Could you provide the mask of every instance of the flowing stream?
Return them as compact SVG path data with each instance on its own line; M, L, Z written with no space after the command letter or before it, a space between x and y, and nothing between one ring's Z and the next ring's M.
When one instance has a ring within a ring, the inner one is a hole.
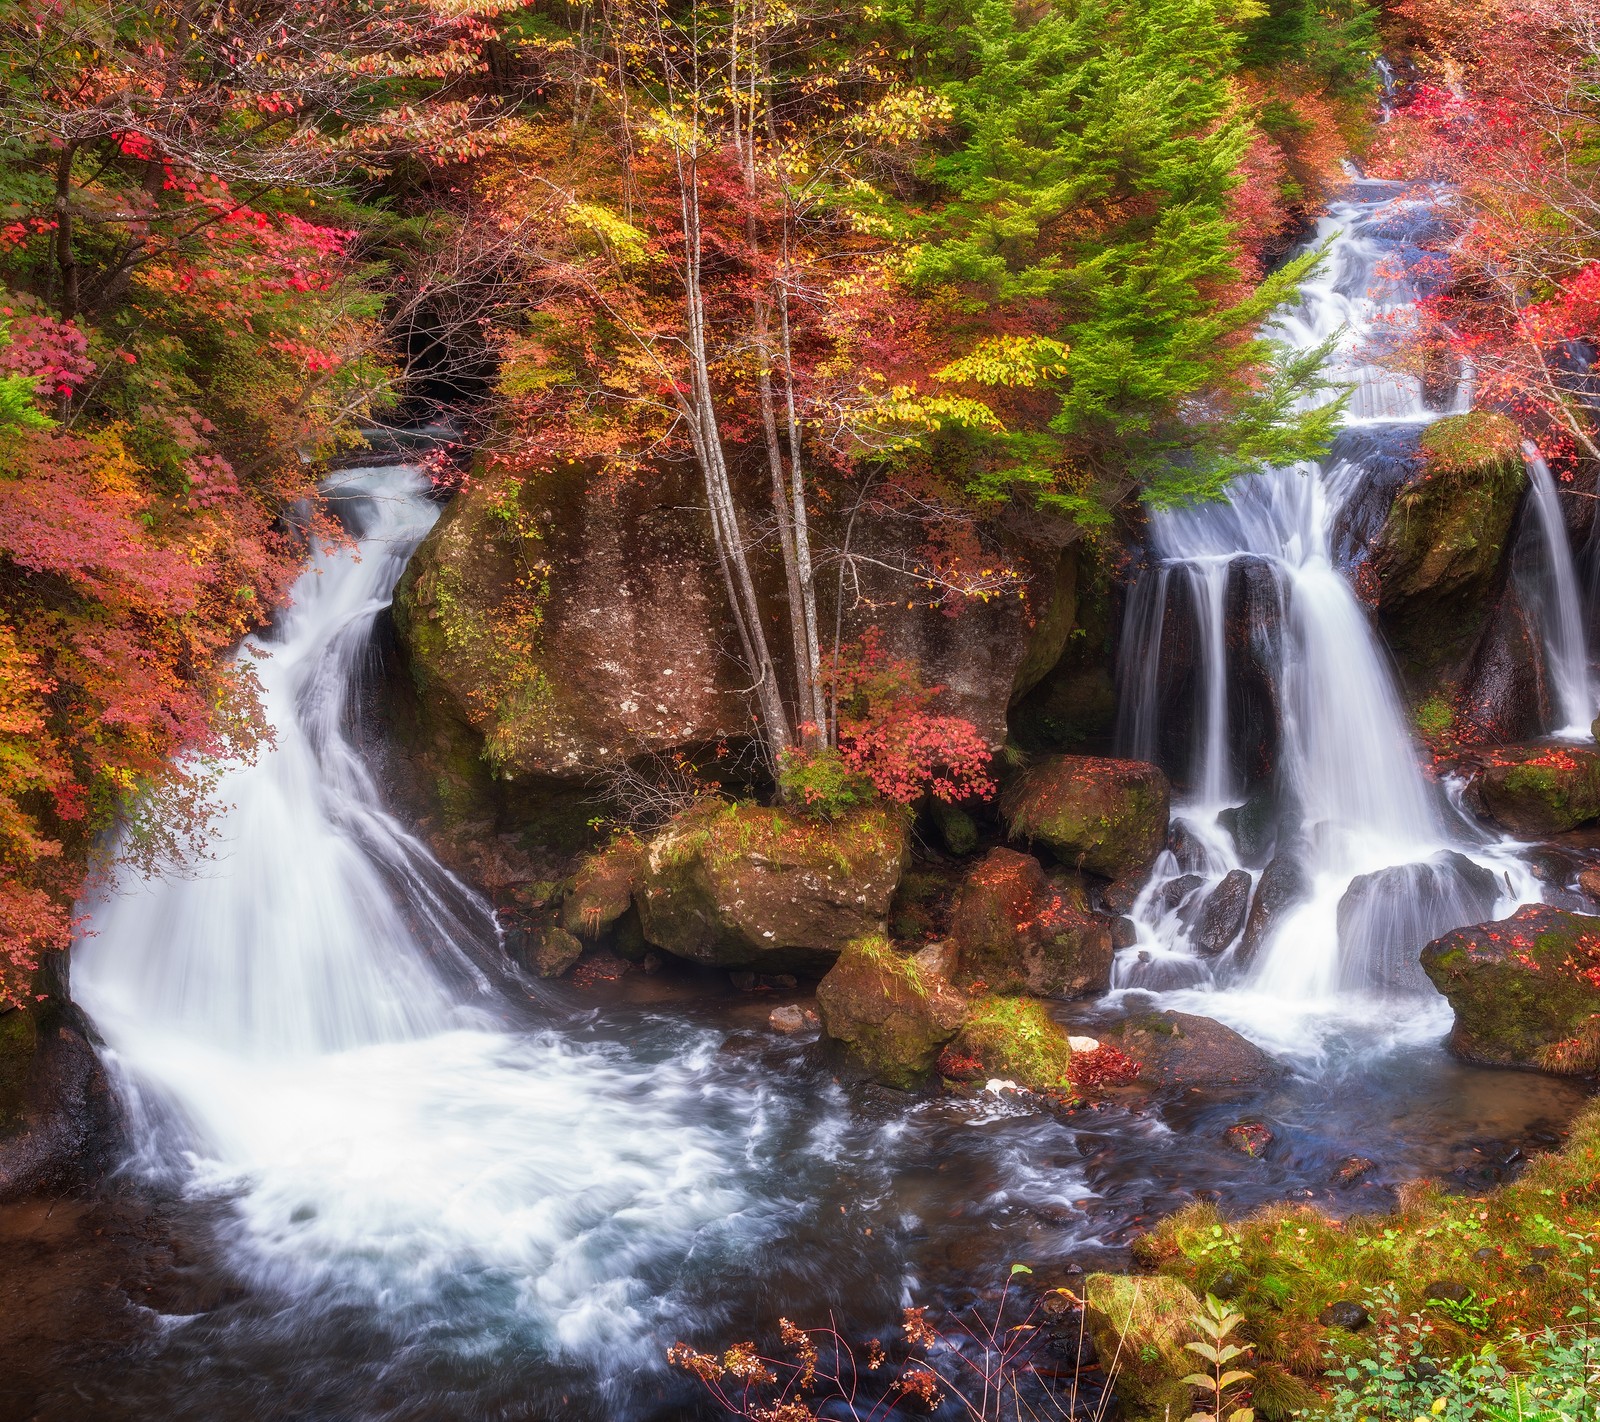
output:
M1302 345L1338 331L1356 393L1337 459L1240 482L1229 501L1156 519L1154 567L1130 601L1123 687L1130 750L1170 760L1176 733L1190 791L1177 810L1182 836L1134 907L1139 942L1119 956L1113 1000L1139 994L1233 1023L1298 1069L1249 1093L1195 1094L1062 1116L1004 1099L913 1098L841 1086L808 1045L765 1030L769 1000L742 998L722 979L632 976L609 995L527 981L505 965L492 912L391 815L353 731L376 620L437 509L411 466L348 471L333 482L354 546L316 549L272 635L250 642L276 747L225 774L215 857L188 876L147 881L127 871L97 904L73 957L74 995L96 1025L133 1129L129 1178L159 1201L193 1260L146 1303L149 1328L119 1356L81 1359L44 1417L213 1422L222 1417L685 1419L695 1393L660 1361L675 1337L714 1347L790 1316L883 1334L903 1304L969 1300L1023 1259L1040 1274L1113 1260L1149 1218L1204 1197L1238 1208L1292 1196L1344 1210L1384 1204L1397 1183L1426 1174L1480 1189L1534 1144L1550 1144L1580 1095L1575 1085L1459 1067L1440 1048L1449 1010L1415 974L1413 943L1538 895L1514 848L1476 832L1421 770L1385 658L1346 576L1362 494L1394 436L1432 417L1415 382L1359 360L1374 323L1409 299L1403 283L1376 297L1375 267L1428 219L1428 205L1368 183L1329 217L1333 262L1280 325ZM1232 874L1260 896L1272 874L1297 889L1251 958L1239 935L1208 957L1196 947L1193 910ZM1193 638L1190 723L1173 727L1165 651L1179 632ZM1278 1141L1266 1158L1245 1162L1224 1140L1241 1115L1270 1121ZM1277 726L1270 775L1240 749L1251 725ZM1249 596L1248 649L1231 630L1240 596ZM1370 1168L1351 1186L1339 1168L1357 1150ZM1246 651L1263 675L1240 677Z

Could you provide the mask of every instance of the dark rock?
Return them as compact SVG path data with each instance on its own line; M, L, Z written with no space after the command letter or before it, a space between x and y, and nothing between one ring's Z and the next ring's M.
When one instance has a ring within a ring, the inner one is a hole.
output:
M1556 887L1564 887L1572 883L1579 869L1578 861L1562 850L1549 846L1540 846L1528 851L1525 857L1531 874L1539 882ZM1597 876L1597 886L1600 886L1600 876Z
M1226 1270L1213 1280L1207 1292L1219 1300L1227 1301L1237 1296L1242 1289L1242 1280L1234 1270Z
M1238 855L1244 863L1254 865L1264 863L1272 848L1276 836L1277 816L1275 807L1270 796L1263 794L1251 798L1242 805L1222 811L1218 816L1218 824L1233 838Z
M100 1061L82 1033L71 1022L72 1014L50 1007L43 1021L27 1026L29 1050L24 1068L9 1083L17 1089L8 1101L0 1103L6 1114L0 1121L0 1203L44 1192L68 1193L98 1178L111 1163L110 1153L117 1136L117 1109ZM19 1018L34 1015L30 1011L0 1014L0 1033L14 1042Z
M1554 1246L1546 1245L1539 1245L1531 1248L1529 1252L1532 1259L1546 1262L1558 1259L1561 1253L1559 1249Z
M1424 1300L1460 1303L1468 1301L1473 1295L1473 1290L1468 1286L1460 1282L1448 1280L1436 1280L1427 1284L1423 1291Z
M1252 876L1244 869L1229 871L1204 900L1195 919L1191 940L1195 950L1206 956L1215 956L1226 950L1239 935L1246 922L1252 886Z
M930 1074L942 1048L957 1035L968 1013L965 999L941 979L921 973L910 956L901 953L881 935L866 935L849 943L817 988L817 1006L823 1032L869 1075L889 1086L910 1088Z
M958 980L963 983L981 981L990 993L1026 991L1037 996L1071 998L1101 993L1109 986L1113 948L1109 921L1087 911L1081 891L1051 885L1037 859L999 846L972 867L957 894L951 915L950 935L959 955Z
M1339 981L1342 988L1387 994L1428 991L1428 980L1418 960L1425 944L1454 928L1484 920L1493 910L1500 892L1495 874L1452 850L1424 863L1393 866L1354 878L1338 905Z
M1102 1031L1122 1052L1140 1064L1142 1081L1163 1086L1220 1086L1253 1084L1271 1080L1283 1074L1281 1066L1271 1057L1232 1029L1207 1018L1175 1012L1152 1012L1135 1015Z
M1317 1318L1318 1325L1328 1328L1337 1328L1349 1332L1358 1332L1370 1322L1370 1313L1359 1303L1348 1300L1340 1300L1329 1305L1320 1312Z
M1138 934L1137 926L1132 919L1125 916L1119 916L1111 921L1111 940L1113 949L1119 951L1132 946L1137 942Z
M1142 890L1149 875L1141 873L1115 880L1101 891L1100 902L1107 913L1114 915L1125 915L1130 911Z
M1456 1011L1449 1043L1452 1052L1466 1060L1483 1064L1581 1072L1594 1069L1588 1058L1600 1044L1590 1043L1585 1055L1582 1035L1600 1008L1600 919L1543 905L1529 905L1503 920L1462 928L1428 944L1420 955L1424 971Z
M1205 883L1203 876L1191 873L1182 875L1162 885L1155 895L1155 901L1163 911L1170 912L1177 909L1185 899Z
M1283 719L1280 678L1285 610L1282 570L1271 560L1250 556L1231 561L1224 593L1224 633L1226 642L1228 719L1231 735L1230 756L1236 780L1250 788L1268 783L1276 770Z
M719 802L695 807L651 838L644 847L637 903L646 940L688 961L740 971L817 973L824 972L848 941L880 928L901 877L907 853L905 822L896 809L867 808L826 823L789 811Z
M1114 879L1148 867L1164 847L1169 826L1170 786L1158 767L1140 762L1081 756L1054 756L1029 767L1007 790L1000 805L1013 837L1046 844L1064 864Z
M1485 624L1467 660L1453 704L1453 732L1460 743L1500 744L1519 741L1539 733L1548 721L1548 701L1543 680L1543 650L1541 638L1514 584L1509 583L1491 603Z
M1175 820L1171 825L1167 842L1167 851L1172 854L1180 871L1190 873L1207 869L1208 857L1202 845L1197 842L1185 823L1181 820Z
M1530 1262L1518 1271L1522 1277L1535 1282L1542 1280L1547 1276L1548 1271L1544 1265L1536 1262Z
M1236 961L1241 967L1251 964L1276 931L1283 918L1309 898L1312 890L1311 878L1301 862L1297 846L1290 846L1277 854L1262 873L1246 922L1244 934L1236 954Z
M971 815L957 806L934 800L931 816L947 849L956 857L963 857L972 853L978 845L978 828Z
M1502 1256L1500 1250L1491 1246L1486 1246L1475 1251L1472 1256L1475 1261L1482 1263L1497 1260Z

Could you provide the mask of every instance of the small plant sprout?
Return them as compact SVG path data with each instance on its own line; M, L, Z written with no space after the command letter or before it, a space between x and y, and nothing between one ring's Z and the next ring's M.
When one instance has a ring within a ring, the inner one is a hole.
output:
M1203 1337L1184 1346L1207 1363L1212 1371L1191 1373L1183 1379L1186 1384L1207 1395L1210 1410L1196 1410L1187 1422L1254 1422L1253 1408L1232 1406L1240 1387L1253 1379L1253 1372L1228 1365L1247 1354L1247 1347L1228 1341L1234 1331L1244 1320L1242 1315L1232 1312L1214 1296L1207 1294L1203 1309L1190 1320Z

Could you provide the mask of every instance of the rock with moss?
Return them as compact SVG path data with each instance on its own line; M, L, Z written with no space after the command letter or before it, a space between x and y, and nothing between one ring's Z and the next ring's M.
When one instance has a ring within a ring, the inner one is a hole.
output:
M1485 812L1507 831L1525 838L1540 838L1600 820L1600 750L1581 746L1543 746L1498 748L1473 781L1474 790Z
M1395 497L1377 540L1371 566L1376 576L1379 615L1394 652L1418 680L1464 653L1482 624L1525 478L1520 435L1511 419L1494 412L1476 411L1444 418L1429 426L1421 437L1418 467Z
M1041 1094L1071 1095L1073 1088L1070 1073L1073 1053L1067 1032L1054 1020L1045 1004L1033 998L1014 996L993 996L974 1001L961 1032L952 1047L952 1055L976 1061L986 1076L1013 1081L1019 1086Z
M959 955L958 982L981 981L989 991L1001 993L1024 991L1038 996L1068 999L1093 995L1109 988L1113 953L1109 920L1088 911L1081 888L1052 885L1035 857L997 846L970 870L955 898L949 930Z
M1595 1026L1600 1019L1600 917L1574 913L1546 905L1528 905L1503 920L1458 929L1428 944L1421 953L1422 968L1456 1012L1448 1046L1458 1056L1473 1063L1579 1073L1600 1068Z
M564 976L578 961L584 951L582 943L571 933L560 927L553 926L543 930L533 957L534 967L542 978L558 978Z
M640 843L629 835L618 839L598 853L588 856L580 863L562 907L563 926L568 933L591 939L597 938L620 920L632 905L641 877L644 855Z
M1044 844L1066 865L1114 879L1147 869L1166 844L1170 807L1170 786L1162 770L1148 763L1100 757L1060 755L1041 760L1022 773L1007 790L1000 804L1012 838Z
M1212 1019L1178 1012L1154 1011L1138 1013L1100 1030L1103 1036L1138 1064L1141 1082L1157 1087L1226 1087L1254 1085L1282 1076L1283 1068L1275 1059L1235 1031Z
M826 823L793 810L716 801L694 807L652 837L644 846L636 900L646 941L683 959L711 966L768 973L822 974L849 941L881 929L907 860L907 818L898 807L868 806Z
M1112 1381L1123 1415L1133 1422L1166 1422L1191 1415L1191 1391L1181 1380L1196 1369L1196 1360L1185 1346L1200 1337L1194 1321L1201 1311L1201 1299L1182 1281L1163 1275L1121 1275L1097 1273L1087 1276L1083 1288L1085 1326L1102 1370Z
M38 1038L37 1022L33 1013L25 1010L0 1010L0 1133L19 1124L23 1117L29 1080Z
M943 1048L959 1033L967 1011L966 1000L924 961L899 951L885 936L873 932L850 941L817 987L817 1009L824 1034L862 1071L886 1085L909 1090L929 1076Z

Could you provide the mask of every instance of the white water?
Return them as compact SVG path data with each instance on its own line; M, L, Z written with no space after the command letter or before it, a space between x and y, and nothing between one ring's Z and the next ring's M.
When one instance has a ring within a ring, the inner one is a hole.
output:
M1163 599L1179 574L1189 579L1197 626L1196 751L1176 817L1189 835L1188 863L1166 853L1133 911L1140 939L1117 960L1116 985L1161 991L1169 1003L1226 1020L1271 1048L1303 1058L1320 1055L1339 1039L1418 1041L1439 1036L1449 1009L1425 983L1395 972L1396 936L1437 936L1480 902L1457 886L1446 852L1462 852L1497 875L1496 914L1538 897L1537 887L1509 844L1485 844L1427 778L1385 654L1334 552L1341 514L1369 476L1358 460L1332 458L1323 465L1274 469L1236 482L1226 501L1152 516L1152 542L1158 565L1130 602L1123 676L1130 753L1149 756L1159 742L1160 633L1166 615L1149 600ZM1239 943L1211 962L1198 957L1188 940L1196 907L1227 872L1244 864L1234 839L1217 817L1243 800L1229 761L1233 735L1215 685L1232 674L1221 606L1230 570L1246 558L1265 561L1284 609L1273 652L1279 736L1269 815L1276 821L1276 851L1301 865L1310 893L1281 919L1252 962L1240 962ZM1302 350L1337 336L1332 378L1351 387L1344 428L1378 433L1432 421L1419 379L1375 364L1366 351L1405 317L1414 293L1383 266L1398 251L1394 231L1426 216L1440 197L1401 195L1392 185L1356 183L1352 199L1335 205L1320 226L1318 241L1332 240L1326 268L1276 320L1276 337ZM1376 895L1346 903L1341 935L1341 905L1355 877L1398 867L1410 878L1367 881ZM1187 871L1202 881L1174 903L1173 881ZM1425 885L1426 910L1416 910L1417 884ZM1465 381L1452 407L1471 399Z
M542 1356L585 1360L611 1380L659 1362L684 1260L758 1246L785 1212L786 1176L766 1157L777 1148L772 1094L759 1084L732 1086L714 1070L720 1034L676 1028L667 1047L623 1049L504 1022L464 946L493 936L490 912L389 815L343 724L375 619L436 512L415 469L358 470L338 480L360 548L316 553L272 642L252 644L277 745L254 765L227 772L217 861L195 877L146 882L124 873L73 953L74 996L98 1026L134 1120L142 1168L189 1192L226 1199L232 1263L258 1287L284 1290L308 1310L378 1306L401 1327L419 1312L522 1333Z
M1540 537L1543 556L1540 583L1531 611L1543 642L1547 689L1558 723L1555 734L1566 739L1590 739L1595 710L1582 603L1572 550L1553 478L1545 460L1530 443L1524 446L1531 489L1531 507Z

